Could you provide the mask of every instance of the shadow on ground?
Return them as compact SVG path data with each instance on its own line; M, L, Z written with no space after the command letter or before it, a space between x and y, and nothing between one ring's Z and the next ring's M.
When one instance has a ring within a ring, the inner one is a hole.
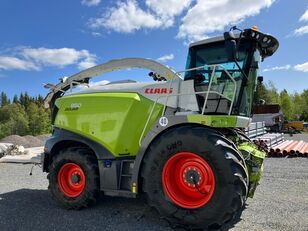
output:
M172 230L164 220L160 219L157 213L149 209L141 199L133 199L106 197L102 197L96 206L78 211L66 210L59 207L51 198L47 190L38 190L22 189L16 191L0 194L0 229L3 230Z
M168 222L160 218L157 212L148 207L143 199L133 199L113 197L101 197L96 206L77 211L64 209L58 206L52 199L48 191L46 190L21 189L16 191L0 194L0 230L90 230L156 230L170 230L183 231L184 229L180 227L175 227L171 228ZM224 230L233 226L231 224L229 227L225 227ZM241 220L238 217L237 221Z

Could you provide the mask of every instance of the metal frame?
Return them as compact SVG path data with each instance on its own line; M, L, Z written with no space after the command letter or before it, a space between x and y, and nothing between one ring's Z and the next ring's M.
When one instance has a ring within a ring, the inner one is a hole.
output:
M58 92L66 92L66 87L72 88L73 84L84 81L86 79L90 79L104 74L110 72L118 70L123 70L129 68L142 68L151 70L160 75L165 77L169 79L177 77L177 73L170 68L153 60L141 58L124 58L120 59L112 60L106 63L95 66L82 71L69 77L64 80L56 85L48 84L45 85L50 91L44 100L44 104L46 108L49 108L49 103L53 98L54 94Z

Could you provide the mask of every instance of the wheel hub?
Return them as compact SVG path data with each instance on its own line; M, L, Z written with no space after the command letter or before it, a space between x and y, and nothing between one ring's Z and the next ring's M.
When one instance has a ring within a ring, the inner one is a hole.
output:
M212 197L214 192L215 186L215 179L213 171L211 167L204 158L194 153L188 152L181 152L174 155L166 161L163 171L162 176L162 182L164 191L169 198L177 205L184 208L193 209L201 207L208 203Z
M72 174L71 179L72 183L74 184L78 184L79 183L81 179L80 175L76 172L77 173Z
M60 191L66 196L71 198L79 196L83 191L85 187L86 181L85 175L83 169L78 165L74 163L65 163L60 169L58 173L58 183Z
M184 172L183 177L184 183L190 187L195 187L195 184L199 185L201 181L202 177L200 175L200 171L199 171L195 168L187 168L189 169L185 169Z

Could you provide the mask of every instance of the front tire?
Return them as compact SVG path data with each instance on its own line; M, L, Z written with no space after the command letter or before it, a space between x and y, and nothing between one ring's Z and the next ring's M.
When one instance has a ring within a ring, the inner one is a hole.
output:
M174 224L184 226L187 228L219 228L233 221L243 211L248 191L247 187L249 180L246 165L240 153L229 144L231 143L214 130L198 126L188 125L167 131L152 143L149 147L143 162L142 175L143 190L147 197L149 205L157 209L162 216L166 218Z
M99 195L99 173L97 161L89 149L78 147L75 148L71 147L63 150L53 158L48 176L49 182L49 186L48 188L54 200L63 207L67 209L79 209L94 204Z

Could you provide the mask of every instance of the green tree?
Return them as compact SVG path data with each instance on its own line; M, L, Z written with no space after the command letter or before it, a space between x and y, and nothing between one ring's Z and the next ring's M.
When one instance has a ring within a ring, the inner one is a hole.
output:
M19 104L18 96L15 94L13 99L13 103L18 104Z
M268 95L268 91L266 87L263 83L258 83L256 89L256 91L254 95L254 105L258 105L262 99L263 100L264 100L266 104L268 104L270 100L270 99Z
M20 93L19 99L19 103L23 106L25 105L25 98L23 93Z
M50 131L50 123L49 112L42 107L44 106L38 104L34 102L30 102L28 108L29 129L31 135L36 135L49 133Z
M304 102L303 98L300 94L296 93L292 96L293 113L292 116L293 121L294 120L301 120L302 118L304 106Z
M0 99L0 106L2 107L8 105L10 102L7 96L4 92L1 92Z
M280 94L280 105L283 113L287 120L291 120L294 116L293 115L293 106L291 98L288 93L287 90L284 89Z
M28 119L24 109L21 105L17 104L9 104L11 105L6 105L0 108L0 138L2 138L6 136L14 134L21 135L26 135L28 132L29 127L28 124Z
M268 103L273 104L279 104L279 94L277 88L275 87L273 82L271 81L269 81L269 82L266 88L267 88L267 94L269 101Z
M44 103L44 97L40 95L38 95L37 99L36 97L36 102L41 105L45 104Z
M24 106L27 113L28 109L28 108L31 101L31 99L28 94L29 93L25 92L24 97L24 102L23 106Z
M35 102L35 98L34 97L30 97L26 91L25 93L21 93L19 99L19 103L25 108L26 112L27 112L30 102Z
M308 88L306 91L305 89L301 95L302 99L302 114L300 119L307 121L308 121Z

